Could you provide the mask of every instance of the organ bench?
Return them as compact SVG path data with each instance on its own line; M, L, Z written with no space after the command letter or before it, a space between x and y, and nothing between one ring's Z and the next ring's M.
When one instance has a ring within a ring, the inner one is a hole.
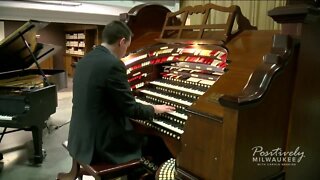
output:
M130 172L131 171L142 166L144 162L140 159L133 160L125 163L117 164L110 164L105 162L101 163L94 164L88 165L90 164L84 164L79 162L73 158L72 159L72 166L70 172L66 173L59 173L56 179L59 180L74 180L78 178L80 178L81 179L83 175L88 175L93 176L96 180L100 180L103 178L101 177L111 179L119 177L124 176ZM68 141L65 141L62 143L63 147L67 148Z

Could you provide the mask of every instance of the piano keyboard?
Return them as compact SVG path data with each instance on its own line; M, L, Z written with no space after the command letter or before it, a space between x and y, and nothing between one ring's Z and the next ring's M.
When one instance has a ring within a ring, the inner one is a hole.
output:
M13 120L14 116L0 115L0 120L6 120L10 121Z

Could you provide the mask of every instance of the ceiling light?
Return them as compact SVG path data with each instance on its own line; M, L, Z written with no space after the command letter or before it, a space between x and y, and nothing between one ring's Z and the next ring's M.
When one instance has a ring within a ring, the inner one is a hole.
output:
M38 3L42 4L55 5L70 6L79 6L83 4L78 2L62 1L52 1L36 0L27 0L27 2Z

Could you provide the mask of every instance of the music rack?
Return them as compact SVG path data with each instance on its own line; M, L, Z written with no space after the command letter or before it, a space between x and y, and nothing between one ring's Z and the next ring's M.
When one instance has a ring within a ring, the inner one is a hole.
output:
M207 4L205 5L200 5L192 7L188 6L176 12L169 12L167 15L166 20L159 39L156 39L161 42L167 43L206 44L224 44L229 41L235 36L244 30L250 30L248 29L256 30L257 28L251 25L248 19L243 15L239 6L233 5L229 7L224 7L213 4ZM227 23L221 24L210 24L209 18L214 11L218 11L228 13ZM200 25L187 25L187 18L193 14L203 14ZM238 25L238 29L233 31L235 21ZM178 18L182 21L177 21Z

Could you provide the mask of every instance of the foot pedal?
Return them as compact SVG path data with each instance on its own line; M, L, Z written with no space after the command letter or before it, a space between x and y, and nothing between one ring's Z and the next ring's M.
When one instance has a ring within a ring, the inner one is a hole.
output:
M158 166L156 165L150 160L146 158L142 157L140 160L142 163L144 168L146 169L150 172L154 174L154 172L155 174L158 168Z
M168 160L160 166L159 173L156 175L158 175L157 179L160 180L175 180L175 159L172 158Z

